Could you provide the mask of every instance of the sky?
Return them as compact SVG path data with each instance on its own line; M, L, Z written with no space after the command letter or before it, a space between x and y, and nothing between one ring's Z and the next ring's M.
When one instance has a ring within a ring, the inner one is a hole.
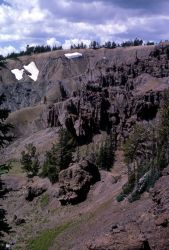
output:
M93 40L103 43L110 40L110 41L121 42L127 40L134 39L137 37L146 41L154 41L158 42L162 40L169 40L169 0L47 0L0 0L0 54L5 55L14 51L17 52L26 48L26 45L43 45L58 46L63 45L63 48L67 48L72 44L76 44L82 41L88 45Z

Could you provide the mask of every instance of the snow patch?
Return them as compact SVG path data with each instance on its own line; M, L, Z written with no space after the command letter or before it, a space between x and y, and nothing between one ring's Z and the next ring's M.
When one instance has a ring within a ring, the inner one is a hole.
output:
M23 66L25 70L26 70L32 75L28 75L32 80L36 81L38 77L39 73L39 72L38 68L37 68L35 63L33 62L31 62L31 63L26 66L26 65Z
M15 75L15 76L17 80L21 80L23 77L23 75L24 69L18 70L20 69L14 69L10 71Z
M71 59L79 57L82 57L82 54L77 52L73 52L75 53L70 53L64 54L66 58Z
M10 71L15 75L15 76L17 80L21 80L23 78L23 74L25 70L30 74L27 74L32 80L37 81L38 75L39 75L39 71L34 62L31 62L31 63L26 66L25 64L23 67L25 69L18 70L20 69L14 69Z

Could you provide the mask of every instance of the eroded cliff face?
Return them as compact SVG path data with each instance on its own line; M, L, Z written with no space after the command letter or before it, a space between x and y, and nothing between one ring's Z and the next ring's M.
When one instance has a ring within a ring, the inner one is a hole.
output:
M56 51L48 53L21 57L17 59L7 61L5 68L1 68L0 89L0 93L4 92L8 100L3 105L13 111L8 120L15 125L15 134L19 137L29 136L33 133L52 127L66 126L79 140L81 144L92 141L93 136L103 131L108 131L112 130L115 134L118 143L121 143L128 136L133 125L138 122L154 121L158 115L158 111L162 97L163 91L169 87L169 44L165 43L157 46L146 46L126 48L87 50L80 50L83 56L79 58L71 59L67 59L64 55L65 51ZM25 72L22 80L17 81L11 71L14 67L20 69L25 65L29 64L32 60L35 63L40 73L36 82L30 79Z
M48 103L56 103L61 96L60 87L61 83L68 96L71 96L73 90L81 89L81 84L86 84L89 82L99 82L101 77L105 86L109 83L116 86L125 85L127 78L133 78L144 72L151 73L159 77L163 74L163 76L167 75L166 70L160 69L161 65L167 66L165 60L161 60L148 59L154 50L153 46L144 47L132 48L119 48L112 50L107 49L91 50L80 50L83 56L82 57L69 60L64 55L65 51L56 51L48 53L21 57L7 61L7 64L1 68L0 81L0 92L5 92L7 97L7 106L13 111L20 109L24 107L31 106L44 101L44 97L46 97ZM38 80L35 83L24 71L23 79L17 80L11 70L16 69L22 69L24 65L28 65L30 62L34 62L39 70ZM159 69L155 73L154 71L155 67ZM128 81L127 80L129 86L129 79Z
M164 90L169 88L169 44L163 44L156 46L126 48L90 50L80 50L84 57L71 60L65 59L63 50L49 53L30 56L8 61L6 68L1 68L0 87L0 93L4 92L8 98L4 105L13 111L7 121L15 125L14 132L16 136L15 141L4 150L2 160L19 159L25 144L34 143L40 155L44 156L46 151L50 149L53 142L57 141L57 136L60 126L67 127L70 132L76 136L79 141L79 146L93 141L103 131L112 131L115 135L117 145L123 142L130 132L135 123L146 122L155 122L158 118L158 113ZM81 227L74 236L74 249L79 249L79 243L81 249L140 249L168 249L169 245L168 238L168 225L169 221L168 210L168 167L165 171L150 194L145 193L140 200L130 204L126 200L118 205L115 199L127 179L125 167L120 170L120 160L110 174L104 173L97 185L93 186L84 206L87 208L83 210L83 205L75 206L73 210L75 218L82 213L86 216L86 211L91 211L91 220L85 222L86 234L84 228L84 224L80 223ZM72 215L64 210L61 219L58 210L52 215L51 206L56 210L56 190L49 190L50 198L53 202L48 205L49 210L42 210L42 216L38 209L39 217L47 216L45 211L52 222L45 227L58 225L58 221L61 223ZM21 81L17 81L11 72L12 68L21 68L29 63L34 60L40 73L36 82L30 80L26 73ZM72 187L76 188L72 177L79 171L79 166L72 166L65 175L71 176L72 186L64 186L61 199L65 202L65 192L69 198L72 192ZM18 213L23 209L23 197L18 193L18 200L22 198L21 203L16 202L20 209ZM17 206L13 203L9 208L11 216ZM94 212L98 204L104 205ZM112 180L113 171L117 179ZM98 197L96 201L92 204L94 197ZM65 238L70 242L66 232ZM36 196L34 206L37 207ZM30 212L32 215L32 208L30 204ZM71 196L76 199L76 196Z
M138 122L143 122L152 121L156 118L162 97L163 91L167 89L169 85L169 63L168 59L169 53L168 44L164 44L157 47L143 47L126 49L106 50L101 50L106 55L102 58L94 57L95 61L92 65L79 80L81 88L73 91L67 100L48 106L48 125L52 127L55 126L64 125L73 133L83 141L91 141L93 136L103 130L108 131L113 130L116 134L117 141L121 142L128 136L133 125ZM98 50L92 53L100 53Z

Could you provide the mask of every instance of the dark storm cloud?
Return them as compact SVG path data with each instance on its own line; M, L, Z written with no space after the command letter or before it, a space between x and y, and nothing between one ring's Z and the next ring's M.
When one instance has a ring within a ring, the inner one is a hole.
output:
M113 8L117 8L118 7L126 10L126 11L130 9L131 10L136 11L134 10L143 11L146 13L162 12L166 12L169 10L165 8L169 6L169 1L167 0L99 0L93 1L95 0L92 1L94 2L98 3L101 2L106 5L108 4L110 5L115 7ZM84 0L83 2L87 3L91 3L92 2L91 0ZM77 2L81 3L81 0L72 0L72 2Z
M83 0L85 1L77 0L52 0L48 4L46 0L41 0L40 5L42 8L47 9L51 14L57 18L64 18L67 22L78 23L82 22L87 23L92 26L93 25L103 25L108 24L112 25L112 34L110 31L107 37L114 40L119 39L133 39L136 37L141 37L145 40L160 40L167 36L168 36L167 30L168 20L165 18L168 16L169 4L169 0L160 0L162 1L154 0L149 1L145 0L96 0ZM113 24L116 24L120 26L125 26L125 28L120 29L114 33ZM95 34L96 38L98 36Z
M57 18L64 18L71 22L82 22L98 24L103 23L110 21L124 21L128 18L133 17L137 17L153 15L159 15L168 14L169 6L169 0L163 0L159 1L157 0L153 0L149 1L145 0L104 0L83 0L85 1L77 0L69 0L65 1L51 0L50 3L45 0L40 0L40 6L44 9L48 10Z
M117 12L116 8L109 4L109 8L100 1L96 2L92 1L82 1L84 2L76 1L67 1L67 4L63 4L64 1L50 0L50 4L45 0L41 0L40 2L40 6L45 9L48 9L55 17L59 18L63 18L68 20L72 22L80 22L99 23L103 23L110 19L111 17L116 18L118 13Z

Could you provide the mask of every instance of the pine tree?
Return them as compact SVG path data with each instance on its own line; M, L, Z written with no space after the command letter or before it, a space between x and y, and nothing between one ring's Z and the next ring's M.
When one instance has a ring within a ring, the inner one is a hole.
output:
M5 67L6 61L6 60L1 54L0 56L0 67Z
M37 175L39 170L40 164L38 157L38 154L36 152L36 147L31 143L25 146L26 151L22 151L21 153L22 157L20 161L22 165L23 170L27 172L28 177L32 177Z
M134 174L135 178L136 182L137 181L138 173L138 171L140 156L145 153L144 152L145 150L143 149L142 151L142 144L148 141L148 134L146 130L143 126L139 125L136 125L133 130L133 131L128 139L124 145L124 153L125 161L127 165L128 169L128 177L130 180L130 176Z
M115 144L115 138L114 138L111 133L109 136L107 136L106 140L103 142L102 143L97 156L97 161L96 159L97 164L100 169L104 169L109 171L111 168L114 160Z
M69 131L65 129L61 128L59 132L59 135L58 142L52 146L51 150L46 153L46 158L43 166L43 170L42 174L44 177L48 177L51 181L53 183L57 181L58 179L58 175L60 171L67 168L71 162L72 160L72 154L75 148L76 143L73 137Z
M0 149L3 147L12 140L12 136L10 135L9 134L10 130L13 126L4 122L8 116L9 114L9 110L2 108L0 110ZM4 233L9 233L10 231L10 227L7 222L5 217L6 213L6 211L0 205L0 249L4 249L4 244L5 244L3 240ZM9 166L4 164L0 165L0 199L4 199L3 198L5 194L5 190L3 188L3 184L1 179L1 175L9 170ZM0 106L5 101L5 97L4 95L0 95Z
M58 180L58 176L60 169L58 162L58 158L60 158L60 151L58 145L59 144L53 144L51 150L47 152L46 151L46 156L45 161L43 165L42 176L44 177L48 177L52 183L54 183Z
M159 136L158 141L158 145L157 160L157 164L158 164L160 169L163 169L169 162L169 151L168 147L169 141L169 90L164 93L163 101L160 113L160 122L158 132Z

